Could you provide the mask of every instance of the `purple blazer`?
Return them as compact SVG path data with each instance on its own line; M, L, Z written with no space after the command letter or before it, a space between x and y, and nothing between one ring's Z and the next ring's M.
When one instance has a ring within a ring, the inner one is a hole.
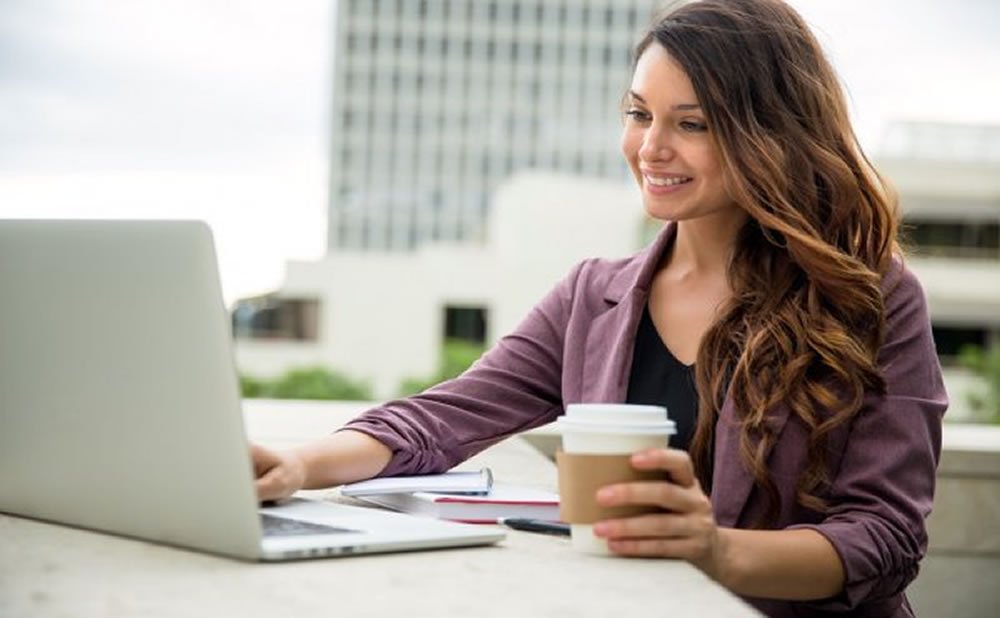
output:
M931 511L941 440L941 421L947 401L922 288L914 275L898 263L883 281L887 328L878 360L888 386L886 395L869 394L854 421L830 434L832 485L825 496L832 507L825 516L795 503L795 486L806 462L807 428L782 405L771 412L780 435L767 462L782 498L778 528L812 528L830 540L844 563L847 578L844 592L833 599L808 603L747 599L768 615L913 616L903 590L915 577L927 546L925 519ZM382 475L433 473L445 471L504 438L553 421L570 402L624 402L638 323L647 300L651 281L676 228L669 224L651 245L631 258L614 260L592 259L580 263L534 307L514 331L503 338L464 374L423 393L374 408L344 426L371 435L393 449L393 457ZM746 527L766 506L738 452L739 433L733 402L727 399L717 419L711 499L719 526Z

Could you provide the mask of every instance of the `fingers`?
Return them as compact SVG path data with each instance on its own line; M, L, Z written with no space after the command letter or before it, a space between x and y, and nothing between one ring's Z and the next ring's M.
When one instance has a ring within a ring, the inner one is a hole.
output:
M637 504L657 506L667 510L681 513L698 512L711 512L710 501L697 484L692 487L683 487L669 482L659 481L644 481L605 486L597 492L597 503L603 506L616 506L628 504Z
M618 555L641 557L664 557L700 560L713 553L717 529L710 500L701 487L695 475L691 459L685 451L659 448L638 452L631 457L633 467L644 470L660 469L668 471L671 481L650 481L614 484L601 488L597 493L597 502L604 506L635 504L657 506L668 512L598 522L594 524L594 534L608 540L608 548Z
M255 482L255 488L259 501L265 501L278 500L289 496L299 489L302 483L297 477L291 461L276 452L252 443L250 447L254 470Z
M690 536L698 532L697 527L690 517L672 514L649 514L634 517L596 522L593 529L596 535L604 538L615 539L634 537L657 537L678 538Z
M632 456L631 461L634 468L642 470L659 469L666 470L676 484L686 487L694 486L697 482L693 468L693 464L688 453L682 450L665 448L655 448L637 452Z
M255 487L258 498L260 502L284 499L298 489L293 487L287 471L282 466L276 466L271 468L268 472L256 479L255 483Z
M597 522L592 526L596 536L607 539L609 549L614 553L626 556L634 556L680 558L695 561L704 560L706 556L711 554L717 529L711 514L678 514L666 513Z
M594 532L597 536L612 539L660 537L665 538L682 538L701 535L712 530L715 526L713 518L707 514L684 514L664 513L662 514L650 514L618 519L599 521L594 524Z
M262 502L280 499L282 496L275 478L271 475L266 475L255 480L255 488L258 500Z
M706 544L699 538L668 539L655 538L651 539L617 539L608 541L608 548L616 554L624 556L641 557L664 557L694 560L704 555L706 551Z
M597 496L598 503L605 506L613 506L625 504L643 504L657 506L670 510L682 512L711 510L710 502L702 490L694 474L692 462L688 454L681 450L656 448L638 452L631 457L631 464L638 469L663 469L669 473L672 482L652 481L616 484L607 486L598 491Z
M280 462L280 458L277 453L257 444L250 443L250 448L251 456L256 477L260 477L268 470L274 467Z

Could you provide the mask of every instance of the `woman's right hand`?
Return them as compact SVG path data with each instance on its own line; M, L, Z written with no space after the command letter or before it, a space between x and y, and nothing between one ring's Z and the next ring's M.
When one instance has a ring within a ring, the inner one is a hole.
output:
M305 486L306 478L306 466L301 457L290 451L279 452L252 443L250 446L255 478L255 487L258 498L261 502L279 500L288 497Z

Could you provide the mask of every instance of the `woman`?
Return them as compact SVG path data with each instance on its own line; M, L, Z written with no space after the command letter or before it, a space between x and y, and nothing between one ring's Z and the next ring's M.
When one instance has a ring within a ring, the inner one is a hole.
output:
M286 454L254 448L261 499L283 497L302 487L324 487L378 475L440 472L510 435L551 421L572 401L666 402L681 428L680 448L650 450L633 456L634 467L667 469L672 482L609 485L597 494L603 504L638 503L660 505L664 513L598 523L595 529L619 555L684 558L775 617L829 612L886 616L912 616L904 593L927 546L924 519L930 511L940 444L940 421L947 404L921 287L898 257L896 204L857 144L835 74L800 16L779 0L710 0L681 6L657 21L636 48L633 79L625 100L622 148L651 216L670 222L652 245L631 259L583 261L507 336L462 376L419 395L373 409L323 440Z

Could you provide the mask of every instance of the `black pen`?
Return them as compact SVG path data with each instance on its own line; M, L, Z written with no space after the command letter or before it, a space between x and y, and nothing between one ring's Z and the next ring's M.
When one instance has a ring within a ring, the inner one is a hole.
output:
M506 527L516 530L541 533L562 536L570 536L570 525L565 523L526 518L498 518L497 523Z

